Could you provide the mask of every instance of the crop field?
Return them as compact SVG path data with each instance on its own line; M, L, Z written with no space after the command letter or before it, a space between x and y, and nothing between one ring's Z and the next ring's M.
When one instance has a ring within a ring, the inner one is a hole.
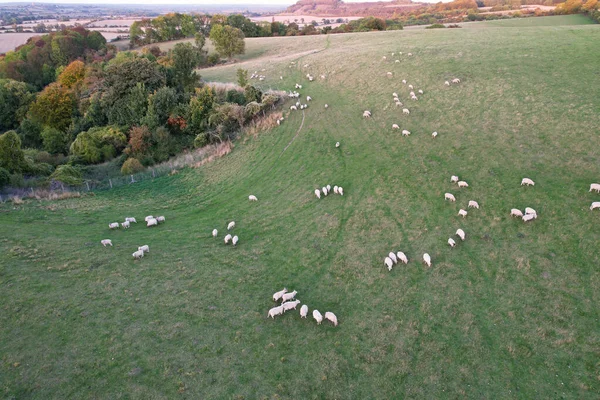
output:
M181 170L178 174L74 199L0 204L0 397L12 399L175 399L443 399L448 398L507 399L597 399L600 395L600 211L588 209L600 196L587 190L592 182L600 183L600 51L600 27L565 18L543 26L496 27L493 23L464 28L246 40L250 54L238 64L198 71L206 81L234 81L237 67L266 75L261 88L293 90L295 82L304 86L298 91L313 98L306 110L290 112L291 99L284 104L285 121L277 128L238 140L232 153L202 167ZM298 291L297 298L310 309L308 320L293 310L273 319L267 317L273 293L284 288ZM320 326L310 317L313 309L335 312L340 323L336 328L326 320ZM410 260L388 271L383 260L390 251L404 251ZM509 216L511 208L537 210L538 218L528 223ZM315 198L314 190L328 184L344 186L344 194ZM107 224L133 215L139 221L129 229L110 231ZM241 241L235 247L222 243L229 220ZM166 223L146 229L145 215L165 215ZM480 204L463 219L456 214L471 199ZM136 262L130 253L147 243L151 252ZM414 102L402 80L425 92ZM470 187L458 189L449 176L458 174ZM396 91L410 115L394 104L391 93ZM467 233L464 243L453 235L459 227ZM424 252L431 254L431 268L421 262ZM534 179L535 186L520 186L523 177ZM456 195L456 203L444 201L445 191ZM103 248L99 240L109 238L115 246ZM443 85L451 78L460 78L461 84ZM459 243L453 249L446 242L451 236Z

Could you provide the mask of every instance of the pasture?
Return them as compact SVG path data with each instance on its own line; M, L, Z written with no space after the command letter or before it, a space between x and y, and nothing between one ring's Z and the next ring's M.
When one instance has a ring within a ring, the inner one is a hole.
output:
M600 181L600 101L598 96L600 52L593 51L600 39L600 25L574 25L566 18L561 25L507 27L479 24L474 28L426 30L246 40L251 55L238 64L199 71L206 81L233 81L239 66L268 76L261 87L291 90L300 82L303 101L310 94L309 109L289 113L290 100L283 107L286 117L280 127L237 141L232 154L198 168L77 199L0 204L0 377L3 398L54 398L327 399L546 398L595 399L600 395L600 290L599 212L588 208L600 195L588 192L589 184ZM268 320L272 294L284 287L298 291L297 298L311 310L335 312L339 326L300 318L296 310ZM389 251L405 251L410 262L388 271L382 262ZM509 216L510 208L536 208L539 218L528 223ZM344 186L344 196L315 197L313 190L329 184ZM108 223L132 216L139 221L128 230L109 231ZM237 247L222 243L228 221L236 221ZM143 217L164 214L166 223L146 229ZM461 227L467 239L451 249L446 242ZM456 214L471 199L481 204L463 219ZM425 92L412 102L402 79ZM130 254L145 243L151 252L136 262ZM411 114L404 116L391 97L395 91ZM458 189L449 176L458 174L470 187ZM420 262L424 251L432 255L431 269ZM535 180L535 186L520 186L523 176ZM444 201L445 191L456 195L456 204ZM101 247L100 239L112 239L114 247ZM413 133L403 138L392 124ZM461 84L444 86L451 78L461 78ZM371 110L371 119L361 117L364 110Z

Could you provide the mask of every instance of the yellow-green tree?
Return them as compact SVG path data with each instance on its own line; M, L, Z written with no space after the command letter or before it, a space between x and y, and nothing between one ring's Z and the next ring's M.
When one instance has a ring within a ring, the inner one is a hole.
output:
M219 54L229 58L236 54L243 54L245 50L244 34L240 29L229 26L224 26L216 23L211 29L209 37Z
M43 125L55 128L63 132L67 130L72 120L72 116L76 106L76 99L72 91L58 83L52 83L46 87L43 91L39 93L35 101L30 108L30 113L32 117Z

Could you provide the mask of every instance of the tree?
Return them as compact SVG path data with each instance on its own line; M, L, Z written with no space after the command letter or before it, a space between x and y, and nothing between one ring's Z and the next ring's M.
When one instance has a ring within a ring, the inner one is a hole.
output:
M200 76L193 70L197 67L201 60L201 56L198 50L190 43L177 43L173 49L172 54L175 79L183 92L192 92L199 82Z
M94 127L87 131L80 133L71 145L70 150L72 154L79 157L86 163L98 163L113 158L117 152L121 150L125 147L127 140L125 135L117 129L110 127Z
M240 69L237 70L237 74L238 84L240 87L245 88L248 83L248 71L240 68Z
M131 89L135 87L138 83L143 84L147 92L151 92L165 85L166 79L164 73L161 73L157 65L146 58L138 57L134 54L129 56L125 53L119 53L124 55L119 58L113 59L107 68L105 82L106 92L103 99L107 104L113 104L119 99L128 95Z
M15 131L11 130L6 132L0 136L0 167L4 168L11 173L18 173L23 171L26 167L26 163L24 153L21 147L21 140Z
M16 128L24 118L28 107L34 97L26 83L16 81L9 79L0 79L0 132Z
M135 158L128 158L123 164L121 169L121 173L124 175L129 175L134 174L140 172L144 170L144 166L140 163L140 161Z
M131 88L127 95L118 99L111 105L107 104L107 111L108 123L112 125L132 126L138 124L146 114L148 105L147 94L144 85L138 83L135 87ZM96 124L95 126L103 125L101 124Z
M240 14L232 14L227 17L227 25L240 29L244 33L245 37L254 37L258 36L258 26L253 22L251 20Z
M82 83L85 76L85 65L82 61L76 60L71 63L66 67L64 69L58 77L57 80L60 84L67 88L72 88L78 86Z
M128 154L132 154L141 155L145 154L152 145L152 134L147 126L137 126L130 129L129 134L129 149Z
M583 10L587 12L589 12L596 9L598 4L598 0L587 0L582 7Z
M45 150L52 154L66 154L68 147L69 142L69 138L67 134L55 128L51 127L46 127L42 130L41 135L43 142L43 146Z
M39 93L35 101L30 108L30 112L33 118L40 122L43 125L55 128L64 132L69 126L72 120L72 116L76 106L76 100L72 91L64 87L58 83L52 83L46 87L43 91Z
M162 87L148 98L148 111L146 116L143 120L142 123L153 129L159 126L166 124L170 115L179 105L179 96L177 92L174 88L166 87Z
M0 189L1 189L7 185L10 181L10 175L8 171L4 168L1 168L0 166Z
M244 54L245 50L244 34L240 29L217 24L212 27L209 36L218 53L230 59L234 54Z
M93 50L98 50L106 48L106 43L107 43L106 39L100 32L96 31L92 31L88 33L86 37L86 41L87 47Z

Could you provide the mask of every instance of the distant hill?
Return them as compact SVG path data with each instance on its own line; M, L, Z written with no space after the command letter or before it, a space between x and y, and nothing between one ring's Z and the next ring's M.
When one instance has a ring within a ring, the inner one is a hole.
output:
M350 16L369 16L390 17L395 13L421 7L425 4L419 3L414 3L409 0L381 1L377 2L353 3L346 3L340 0L299 0L297 3L287 8L285 14L300 15L337 16L337 17Z

